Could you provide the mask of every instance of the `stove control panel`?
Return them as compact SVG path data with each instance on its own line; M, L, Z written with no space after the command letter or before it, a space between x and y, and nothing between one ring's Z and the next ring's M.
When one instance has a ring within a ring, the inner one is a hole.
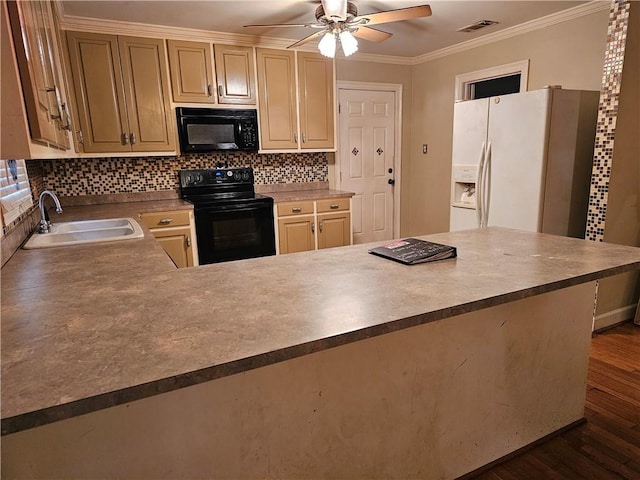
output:
M235 184L246 184L253 185L254 181L253 172L252 168L248 167L240 168L223 168L213 169L181 170L179 172L180 184L182 188L189 187L209 186Z

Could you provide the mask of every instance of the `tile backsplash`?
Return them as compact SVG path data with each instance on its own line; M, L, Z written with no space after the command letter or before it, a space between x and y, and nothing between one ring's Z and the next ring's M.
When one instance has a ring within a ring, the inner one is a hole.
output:
M250 167L254 169L255 183L259 185L290 183L327 182L328 176L328 166L326 153L302 153L262 154L242 152L229 152L231 153L190 154L177 157L101 158L87 158L42 160L42 180L45 186L60 196L73 196L147 192L163 190L178 190L178 169L213 168L217 166L242 167Z

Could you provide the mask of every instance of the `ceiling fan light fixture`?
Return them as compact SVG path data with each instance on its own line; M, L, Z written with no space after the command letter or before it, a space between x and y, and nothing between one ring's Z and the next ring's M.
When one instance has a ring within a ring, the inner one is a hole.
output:
M358 43L356 39L352 34L352 33L347 30L343 30L339 36L341 45L345 56L350 56L358 50Z
M335 58L336 44L336 35L332 32L327 32L323 36L318 45L319 50L321 54L327 57L331 58Z

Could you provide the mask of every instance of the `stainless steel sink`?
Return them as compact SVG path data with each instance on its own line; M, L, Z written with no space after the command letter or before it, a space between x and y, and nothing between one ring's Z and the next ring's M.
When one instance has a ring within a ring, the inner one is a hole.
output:
M134 218L114 218L108 219L55 223L51 225L49 233L40 234L34 233L24 246L25 249L33 249L75 245L102 242L109 242L141 238L145 235L142 229Z

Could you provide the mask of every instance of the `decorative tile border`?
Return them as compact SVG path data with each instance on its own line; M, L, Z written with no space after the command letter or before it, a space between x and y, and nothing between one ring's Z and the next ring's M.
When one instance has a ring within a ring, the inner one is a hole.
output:
M240 167L248 166L254 169L255 183L259 185L289 183L328 182L328 165L325 153L309 153L263 154L240 152L216 154L192 154L176 157L112 158L87 158L42 160L43 184L60 196L102 195L109 194L146 192L162 190L178 190L178 169L213 168L217 166Z
M608 33L598 114L587 222L585 238L594 241L603 241L604 235L609 186L613 159L614 141L616 127L619 99L629 18L630 4L629 0L612 0L609 22Z

